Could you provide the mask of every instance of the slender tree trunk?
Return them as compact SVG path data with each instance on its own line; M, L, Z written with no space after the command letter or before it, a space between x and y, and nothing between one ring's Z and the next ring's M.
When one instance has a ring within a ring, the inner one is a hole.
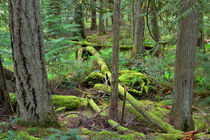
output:
M105 33L105 28L104 23L103 14L101 11L99 14L99 35L104 35ZM100 0L100 8L103 9L104 9L104 5L102 1L103 0Z
M201 10L199 13L199 18L198 31L199 29L198 41L197 45L202 49L203 49L204 54L205 53L205 49L204 38L204 25L203 14Z
M109 5L114 9L114 0L108 0ZM112 14L111 18L112 24L113 26L114 20L114 16Z
M111 119L115 120L116 122L118 119L118 110L117 106L118 94L118 80L119 62L119 39L120 33L119 35L120 29L120 4L121 0L115 0L114 3L114 20L113 35L114 45L113 45L112 64L112 72L111 87L112 91L110 107L110 115Z
M7 115L12 113L11 108L10 100L9 95L6 84L6 80L4 75L3 68L1 60L1 55L0 58L0 114L3 115L1 114Z
M155 41L159 41L160 39L159 26L158 25L157 12L155 8L155 0L152 0L151 3L151 19L152 31Z
M179 24L178 37L177 44L176 57L175 72L174 81L173 98L173 102L172 109L170 113L170 119L175 128L178 129L185 131L189 131L194 129L193 119L192 118L192 106L193 94L192 96L193 90L194 70L195 60L196 48L197 38L198 28L197 30L198 20L198 13L196 9L197 8L193 8L191 12L187 15L185 17L181 18ZM181 9L181 14L185 13L190 8L194 6L196 6L196 0L182 0L180 4L184 7L182 8Z
M134 36L135 32L135 15L134 2L135 4L134 0L132 0L132 21L133 25L132 23L133 31L133 35L132 33L133 37L133 41L134 43L134 38L135 34Z
M91 30L96 30L97 29L96 18L96 11L93 9L91 12ZM94 4L96 4L96 0L94 0Z
M79 32L75 34L81 36L84 40L86 38L85 31L84 22L84 18L82 8L82 4L78 3L77 4L77 5L75 9L75 16L74 20L75 18L75 23L79 25L78 30L79 28Z
M142 9L143 4L143 0L137 0L136 9L136 14L135 29L134 42L134 46L131 53L131 58L135 57L137 55L141 55L143 56L145 50L144 45L144 33L145 23L144 16L140 15L143 14L145 8Z
M11 42L12 52L14 67L14 72L16 80L16 98L18 105L18 114L20 118L24 121L36 124L47 125L55 124L57 120L57 117L53 109L51 95L48 86L45 59L45 52L44 45L43 34L41 26L41 21L39 0L9 0L10 26Z
M132 15L129 11L128 13L128 33L129 35L127 36L131 37L132 35L131 36L132 32ZM132 9L132 3L129 4L129 9L128 10Z

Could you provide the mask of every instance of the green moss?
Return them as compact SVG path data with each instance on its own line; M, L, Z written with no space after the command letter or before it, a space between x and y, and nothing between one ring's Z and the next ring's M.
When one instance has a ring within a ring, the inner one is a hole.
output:
M37 138L30 135L26 132L22 131L21 131L17 133L17 135L16 139L29 140L42 140L39 138Z
M12 106L14 104L16 100L15 93L9 93L10 99Z
M60 107L56 109L55 112L57 113L65 111L66 107Z
M157 134L159 135L154 138L157 140L178 140L185 137L185 135L177 134Z
M50 132L48 128L34 127L30 127L32 128L27 128L27 129L23 131L25 131L30 135L35 135L40 138L43 137L44 137L48 136Z
M106 77L102 74L98 72L94 72L90 74L82 81L83 86L84 85L93 85L97 83L103 83L105 78Z
M56 107L66 107L68 109L73 110L77 108L82 108L86 107L88 103L86 99L77 97L75 96L71 96L57 95L53 95L52 97L53 105Z
M147 76L142 73L137 72L128 70L123 70L125 71L121 71L120 74L119 78L119 82L126 85L127 86L132 88L128 90L132 91L130 92L133 93L141 95L143 93L148 93L149 89L150 91L151 82Z
M58 108L61 107L66 107L66 109L71 110L73 110L77 108L84 108L86 107L88 103L87 99L74 96L57 95L52 95L52 97L53 105ZM14 103L15 99L15 95L14 93L10 93L10 98L12 103Z
M105 91L111 93L111 87L110 86L106 87L106 85L102 84L95 84L94 87L94 89L99 90Z

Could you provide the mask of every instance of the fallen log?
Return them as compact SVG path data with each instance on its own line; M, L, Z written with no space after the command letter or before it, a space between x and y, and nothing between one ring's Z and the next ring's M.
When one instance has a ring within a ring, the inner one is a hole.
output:
M147 110L144 103L137 100L129 93L127 91L127 101L140 113L146 118L157 126L165 132L172 133L182 133L182 131L178 130L177 130L171 125L164 121L152 112L148 111ZM100 55L93 47L87 46L89 47L84 48L88 51L93 55L97 57L97 62L100 67L101 65L101 70L104 75L107 74L110 76L111 74L106 64L100 56ZM124 96L124 88L120 85L118 85L118 88L120 95Z
M121 125L113 120L109 119L108 122L108 124L114 128L122 133L135 133L135 134L140 136L144 136L144 134L142 133L136 132L125 127ZM101 111L99 107L97 105L93 100L94 99L90 99L89 102L90 106L92 107L95 112L99 113L101 113L99 112L104 113L100 115L104 116L107 116L107 114L103 112L102 112Z
M82 109L86 107L87 107L88 102L87 99L74 96L70 95L72 96L60 95L52 95L52 100L53 104L56 108L60 108L60 107L64 108L64 106L66 110L71 110L78 109L78 108ZM10 93L10 99L12 104L15 104L15 95L14 93ZM58 109L59 111L61 110L59 109Z

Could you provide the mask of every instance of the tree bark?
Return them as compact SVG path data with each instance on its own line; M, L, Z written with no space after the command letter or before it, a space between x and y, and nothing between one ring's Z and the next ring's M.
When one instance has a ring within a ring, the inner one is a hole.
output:
M144 44L144 33L145 23L144 16L142 16L143 13L145 8L141 6L143 6L143 0L137 0L136 9L136 14L135 29L134 42L134 46L131 53L131 58L135 57L137 55L142 55L142 57L145 51Z
M14 67L14 72L16 80L16 97L18 105L18 114L20 118L24 121L36 124L50 125L57 122L57 117L53 109L51 95L48 86L45 57L45 50L44 45L43 34L41 26L41 21L39 0L9 0L10 26L11 42L12 52Z
M199 32L198 35L199 33L198 38L198 42L197 45L201 48L199 49L203 49L203 53L205 53L205 49L204 36L204 24L203 15L202 11L200 11L199 16L199 21L198 28Z
M79 32L75 34L81 36L84 40L86 37L85 32L84 21L82 20L84 20L82 8L82 4L78 3L77 4L77 5L75 9L75 15L74 20L75 18L75 23L79 25L78 30L79 28Z
M104 23L103 14L101 11L99 14L99 35L104 35L105 33L105 28ZM103 9L104 9L104 5L102 1L103 0L100 0L100 8Z
M192 96L193 90L194 70L195 60L196 48L197 38L198 28L197 30L198 24L198 13L196 8L193 8L191 12L182 18L180 20L179 24L178 37L176 54L175 73L174 80L173 99L172 97L173 102L172 109L170 113L170 119L175 128L185 131L193 130L194 126L192 116L192 106L193 94ZM182 15L193 6L196 6L196 1L194 0L182 0L180 4L184 7L180 9Z
M96 10L94 8L91 12L91 30L96 30L97 29L96 18ZM96 4L96 0L94 0L95 5Z
M10 100L8 91L6 85L6 80L4 75L3 68L1 60L1 55L0 58L0 115L4 114L5 115L11 114L12 113L11 108Z
M120 29L120 4L121 0L115 0L114 3L114 18L113 35L114 45L113 45L112 62L112 73L111 86L112 92L111 96L110 111L110 118L116 121L118 120L118 110L117 106L118 94L118 81L119 63L119 39L120 33L119 35Z
M157 16L157 12L155 8L155 0L152 0L151 3L151 19L152 31L155 41L157 41L157 43L160 39L160 34L159 29Z

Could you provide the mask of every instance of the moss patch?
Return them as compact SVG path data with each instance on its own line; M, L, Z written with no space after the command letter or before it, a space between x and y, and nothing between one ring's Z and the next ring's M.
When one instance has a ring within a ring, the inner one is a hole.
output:
M83 85L88 86L92 86L97 83L103 83L105 78L106 77L102 74L98 72L94 72L90 74L89 74L82 82Z

